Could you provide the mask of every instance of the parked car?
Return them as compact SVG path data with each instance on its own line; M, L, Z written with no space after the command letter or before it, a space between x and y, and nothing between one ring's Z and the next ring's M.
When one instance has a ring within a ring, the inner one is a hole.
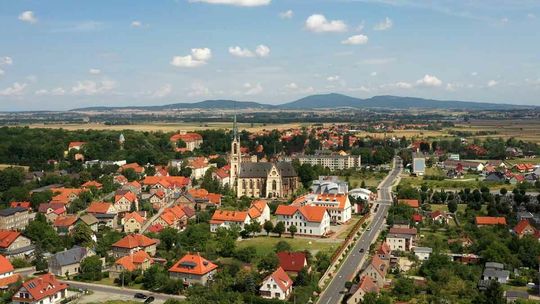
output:
M140 293L136 293L134 296L134 298L141 299L146 299L149 297L145 295L146 294Z

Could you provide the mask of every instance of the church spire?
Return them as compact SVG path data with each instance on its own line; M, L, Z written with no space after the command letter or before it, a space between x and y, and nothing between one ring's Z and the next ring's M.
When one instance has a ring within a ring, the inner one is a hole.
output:
M237 123L236 113L234 114L233 131L233 139L237 139L238 134Z

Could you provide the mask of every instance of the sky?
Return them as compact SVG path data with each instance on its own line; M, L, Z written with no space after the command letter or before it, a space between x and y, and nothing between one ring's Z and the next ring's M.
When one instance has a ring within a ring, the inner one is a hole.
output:
M397 0L182 0L142 1L5 0L0 2L0 111L41 110L64 110L87 106L156 105L212 99L229 99L276 104L292 101L308 95L335 92L363 98L379 95L411 96L436 99L540 105L540 0L433 0L429 1Z

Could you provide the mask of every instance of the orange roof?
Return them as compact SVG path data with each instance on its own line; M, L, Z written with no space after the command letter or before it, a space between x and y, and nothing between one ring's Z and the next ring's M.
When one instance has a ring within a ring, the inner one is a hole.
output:
M476 225L506 225L506 221L505 217L497 217L481 216L477 216L475 219Z
M127 183L126 186L131 186L139 189L142 188L141 184L137 181L134 181Z
M198 141L203 140L202 136L200 134L196 133L185 133L183 134L175 134L170 137L170 141L172 142L176 142L180 140L181 140L187 143L188 142Z
M215 175L219 176L218 177L218 178L223 179L229 177L229 173L225 170L222 168L220 168L214 171Z
M22 280L22 276L21 275L17 273L10 276L6 277L0 279L0 288L8 287L10 285L15 283L20 280Z
M30 209L31 207L31 203L29 202L11 202L10 205L11 208L20 207L27 209Z
M6 273L13 272L14 270L14 268L10 261L2 255L0 255L0 275L2 275Z
M348 198L348 196L344 194L319 194L317 197L317 201L324 203L325 202L337 202L338 204L337 210L338 209L344 209Z
M64 204L68 204L70 201L70 196L78 196L81 192L85 191L83 189L73 188L65 188L61 187L63 188L52 188L51 190L54 194L52 201L52 202L56 202Z
M286 292L292 286L293 282L287 274L283 269L282 267L278 267L272 274L267 277L264 281L271 277L278 286L283 292Z
M92 202L88 208L85 210L89 213L93 213L104 214L108 213L109 209L113 206L112 205L111 203L103 202Z
M397 201L401 204L404 204L410 206L408 207L417 208L419 207L419 201L415 199L400 199Z
M196 169L199 168L203 168L208 166L208 161L203 157L198 157L193 159L189 162L188 166Z
M130 234L113 244L112 247L117 247L126 248L130 249L138 247L147 247L152 245L157 244L157 241L146 236L141 234Z
M53 296L55 294L60 291L68 288L68 285L57 280L55 276L50 273L45 274L25 282L22 285L30 294L32 297L34 302L38 301L47 297ZM14 300L16 300L18 293L15 293ZM21 302L25 302L25 299L21 299Z
M374 283L374 279L367 275L363 277L362 278L359 284L359 289L361 289L365 292L367 293L372 292L377 293L380 291L379 290L378 286Z
M78 218L77 215L67 215L65 216L58 216L55 220L53 226L58 227L69 227L75 224Z
M85 182L85 183L81 185L81 187L86 188L95 187L99 189L102 187L102 184L96 181L89 181Z
M76 147L80 147L84 145L85 143L86 145L86 142L78 141L73 141L75 142L71 142L70 141L69 146L70 149Z
M115 202L118 202L120 199L125 198L130 202L133 202L137 200L137 197L133 192L129 191L122 194L116 194L115 197Z
M275 213L277 215L285 215L289 216L294 214L297 210L304 216L307 221L312 222L320 222L323 220L324 216L327 212L327 208L325 207L308 205L299 207L300 206L296 206L288 205L290 206L283 205L279 205Z
M7 230L0 230L0 248L8 248L21 234L20 232Z
M146 221L145 220L138 212L134 211L134 212L129 213L125 215L124 220L125 222L131 219L133 219L139 223L142 224Z
M535 232L536 230L530 223L527 219L524 219L519 222L518 223L513 229L516 234L521 235L527 227L532 227Z
M200 198L202 199L207 197L209 193L206 189L201 188L197 189L193 188L191 189L189 189L188 192L193 198Z
M180 187L184 187L188 185L191 181L190 179L182 176L146 176L142 182L142 183L147 186L153 186L157 184L160 184L166 188L170 188L171 186Z
M122 257L115 261L115 264L121 265L125 269L129 271L133 271L137 269L137 264L141 264L148 260L152 260L148 253L143 250L140 250L131 255L126 256Z
M294 214L298 209L298 207L297 206L279 205L278 206L275 212L275 215L283 215L290 216Z
M196 254L188 254L183 257L169 269L169 272L173 272L199 275L203 275L217 269L218 266L204 258L198 253Z
M144 170L144 168L137 163L132 163L124 165L119 168L119 172L120 172L127 169L132 169L137 173L142 173Z
M248 212L251 218L253 219L257 218L261 216L266 206L266 202L262 200L257 200L253 202L252 202L251 206L248 210Z
M245 221L247 216L248 216L248 212L244 211L234 211L220 210L216 210L213 215L211 220L215 222L226 222L224 221L233 222L243 222Z
M374 255L372 259L371 264L375 270L376 269L379 273L380 275L384 277L386 272L386 265L384 261L378 255Z

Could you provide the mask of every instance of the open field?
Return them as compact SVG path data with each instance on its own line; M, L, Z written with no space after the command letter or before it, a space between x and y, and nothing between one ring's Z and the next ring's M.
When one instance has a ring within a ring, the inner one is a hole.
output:
M28 166L8 165L10 164L0 164L0 171L5 169L7 168L14 167L21 168L26 172L30 171Z
M64 124L33 124L25 125L31 128L39 128L58 129L60 128L71 131L80 130L105 130L120 131L124 130L145 131L152 131L173 132L181 130L186 131L193 131L213 129L228 129L232 128L232 123L221 122L204 123L147 123L127 125L109 125L97 123ZM264 130L298 128L308 124L297 123L275 124L265 124L257 123L253 124L247 123L238 123L239 130L246 130L252 132L256 132Z
M474 132L483 131L496 131L498 134L486 136L474 136L475 138L496 137L501 137L505 139L512 137L518 138L527 141L540 142L540 121L526 120L474 120L467 123L459 124L452 130Z
M330 239L303 238L298 236L293 239L284 234L281 238L270 236L271 237L261 236L242 240L236 244L240 248L244 248L248 246L254 246L257 250L258 255L263 256L270 252L273 252L275 244L281 241L286 241L291 245L293 250L298 251L309 250L313 255L320 251L325 252L331 255L338 247L340 243Z

